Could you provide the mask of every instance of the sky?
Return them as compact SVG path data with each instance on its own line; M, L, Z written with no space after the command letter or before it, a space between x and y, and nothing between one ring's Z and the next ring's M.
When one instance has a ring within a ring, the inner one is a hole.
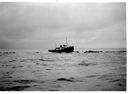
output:
M66 37L67 37L69 45L72 45L76 47L74 48L126 48L126 4L124 3L70 3L61 3L57 2L47 3L41 2L43 3L27 2L1 2L0 5L0 49L41 49L45 50L55 48L55 42L57 47L61 44L65 43L65 41Z

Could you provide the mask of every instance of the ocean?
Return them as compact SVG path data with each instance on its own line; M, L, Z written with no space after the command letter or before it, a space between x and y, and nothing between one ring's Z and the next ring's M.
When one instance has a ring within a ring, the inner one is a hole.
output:
M85 49L83 50L79 50L78 49L79 53L74 52L72 53L50 53L46 51L36 50L0 50L0 91L126 91L126 49L118 49L112 48L114 49L87 49L90 50L102 51L104 52L94 53L84 53Z

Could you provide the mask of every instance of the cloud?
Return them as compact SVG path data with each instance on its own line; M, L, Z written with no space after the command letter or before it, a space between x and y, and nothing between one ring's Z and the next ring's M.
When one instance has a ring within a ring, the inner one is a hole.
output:
M126 4L124 3L71 3L58 3L60 4L54 3L0 3L0 38L1 42L0 45L11 44L15 47L14 48L19 48L19 46L17 45L23 45L20 48L27 48L27 45L31 44L31 47L36 48L34 45L39 45L36 49L46 46L45 48L50 47L49 43L51 43L57 40L60 43L64 40L65 36L68 36L70 41L73 45L77 46L76 40L77 41L79 40L81 46L82 46L87 43L90 47L94 47L94 43L100 44L105 42L111 47L112 43L108 43L112 41L108 39L113 36L117 37L117 38L112 40L117 43L117 40L121 42L119 46L127 44L126 43L125 33L126 31ZM108 37L107 36L105 40L102 36L105 35L106 33ZM118 38L120 34L121 34L123 38ZM12 45L11 47L7 45L8 47L13 48ZM103 46L101 45L100 45L96 47ZM0 48L4 48L3 46ZM101 34L98 33L103 33Z

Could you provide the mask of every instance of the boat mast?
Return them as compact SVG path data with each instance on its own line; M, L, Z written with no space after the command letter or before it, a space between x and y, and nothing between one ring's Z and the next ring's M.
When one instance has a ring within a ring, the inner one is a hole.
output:
M66 44L68 47L67 36L66 38Z

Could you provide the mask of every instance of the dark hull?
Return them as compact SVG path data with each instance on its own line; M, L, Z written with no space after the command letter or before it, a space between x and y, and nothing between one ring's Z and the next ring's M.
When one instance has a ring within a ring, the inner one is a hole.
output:
M65 52L66 53L70 53L74 51L74 47L72 46L70 47L65 48L58 50L47 50L50 52L60 53Z

